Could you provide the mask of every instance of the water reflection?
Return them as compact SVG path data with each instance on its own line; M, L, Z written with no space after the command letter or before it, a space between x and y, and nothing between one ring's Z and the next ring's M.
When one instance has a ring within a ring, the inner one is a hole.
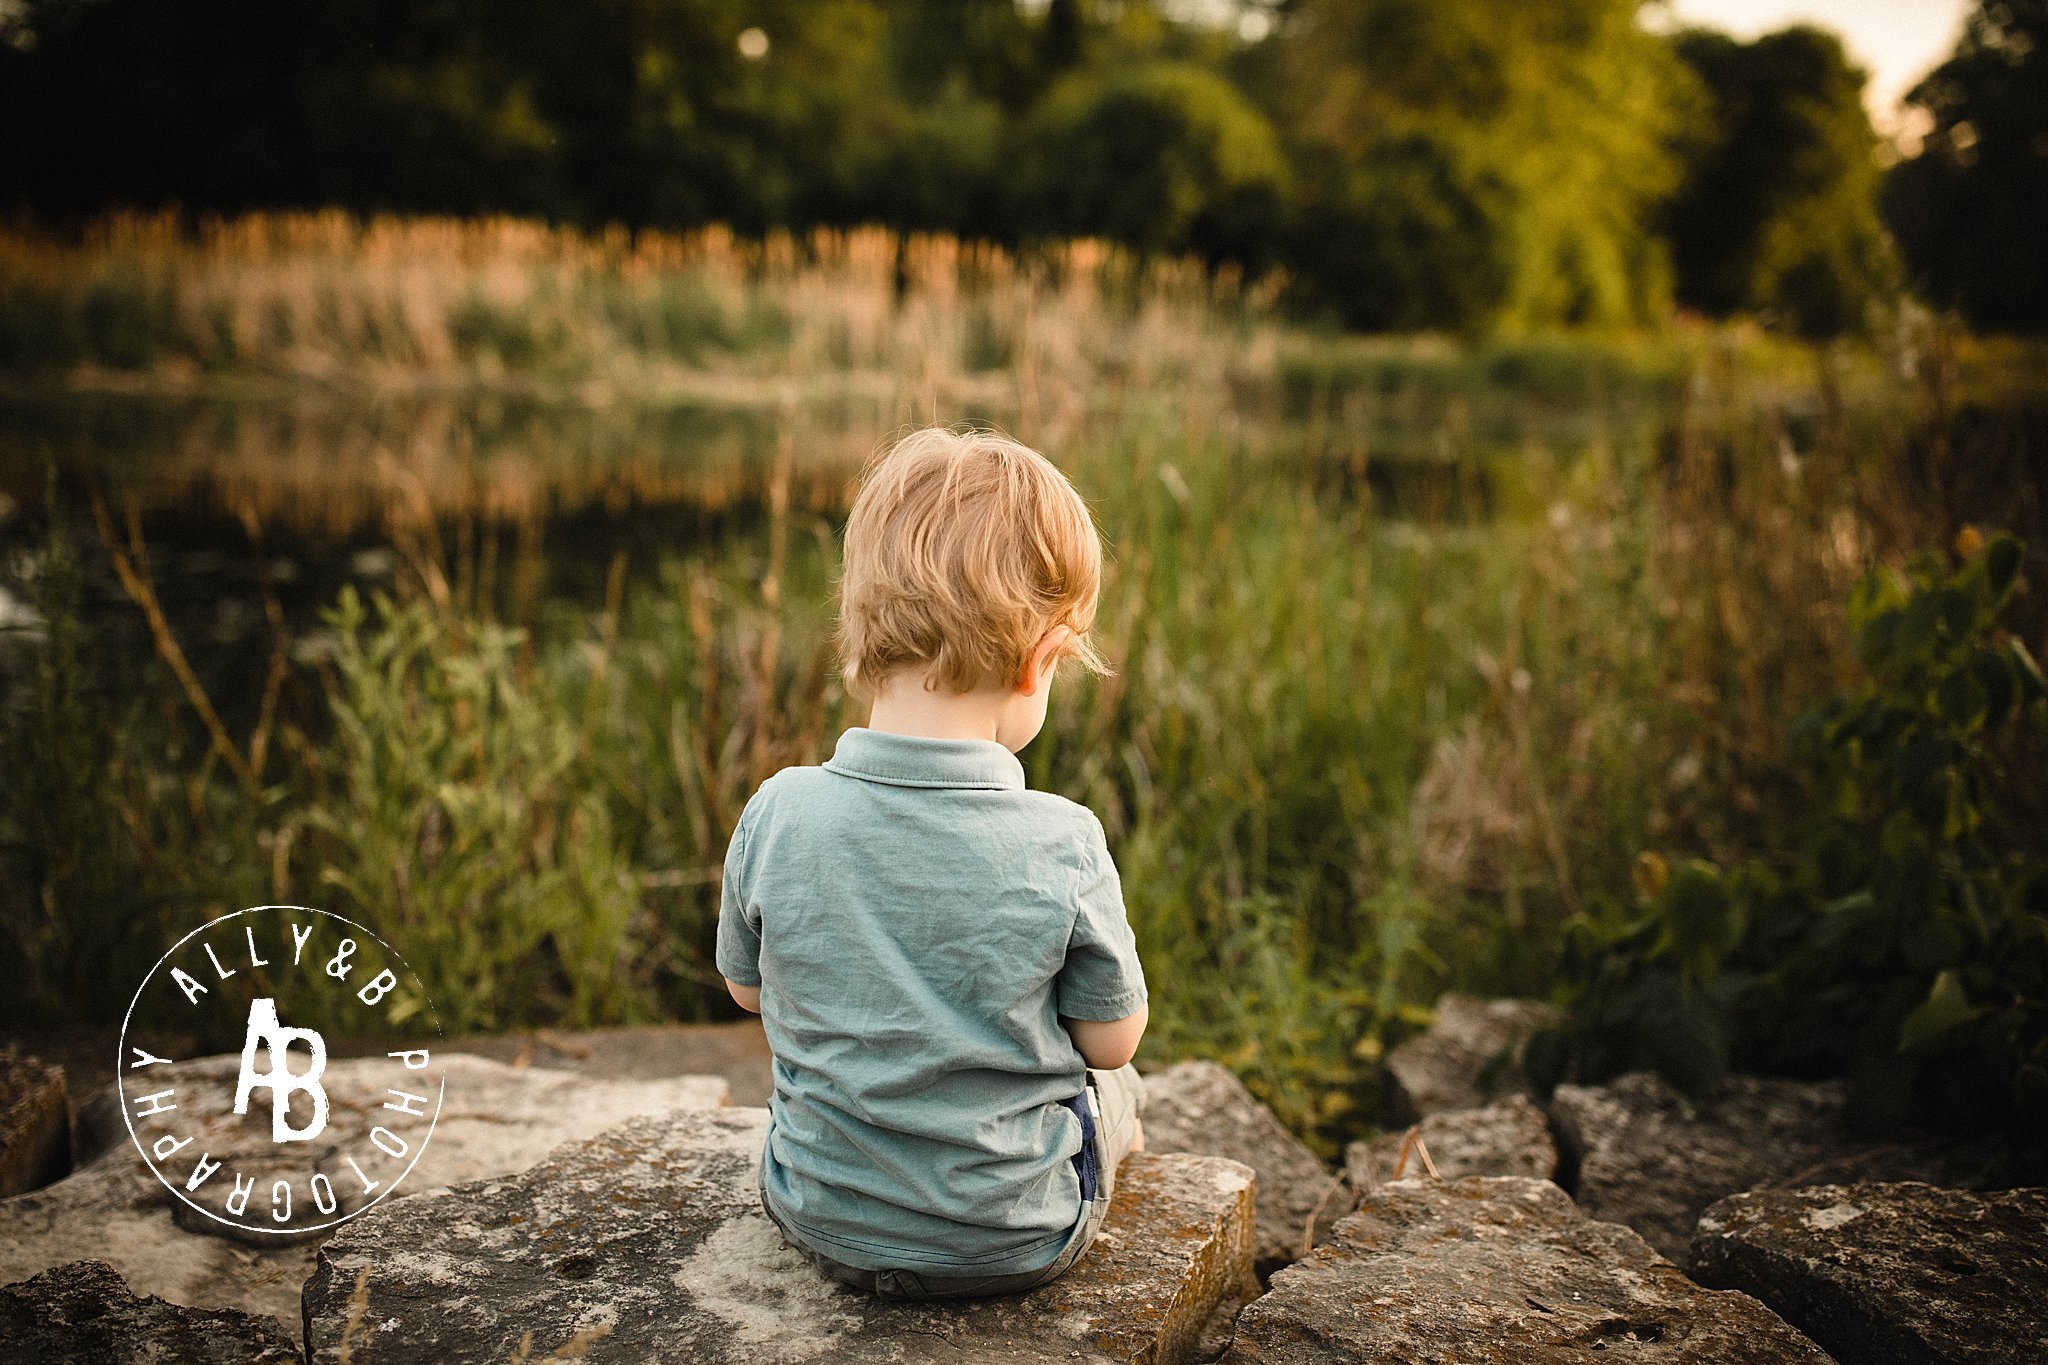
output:
M523 524L597 508L620 514L633 507L672 506L714 511L760 495L785 418L775 408L641 403L598 406L503 396L406 398L374 402L342 398L255 402L97 395L0 404L0 489L19 503L39 500L46 456L74 477L136 501L148 516L233 520L334 542L388 533L394 524L427 525L461 518ZM802 446L791 468L792 505L821 510L838 505L847 481L889 422L870 404L852 399L803 409L789 435Z

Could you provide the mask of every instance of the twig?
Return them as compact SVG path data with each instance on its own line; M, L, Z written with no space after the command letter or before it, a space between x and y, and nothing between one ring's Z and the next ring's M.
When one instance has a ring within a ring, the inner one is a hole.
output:
M214 749L248 788L259 786L259 776L229 736L224 725L175 638L149 580L138 516L132 503L127 509L130 551L125 554L117 542L105 503L97 487L90 494L97 529L126 592L143 612L160 656L169 666L210 735Z
M534 1041L562 1055L588 1060L592 1055L592 1050L589 1046L565 1037L551 1030L543 1029L536 1031L533 1036Z
M1768 1188L1792 1189L1811 1177L1836 1168L1856 1169L1854 1164L1879 1155L1917 1151L1920 1144L1906 1143L1893 1143L1881 1145L1820 1162L1771 1183Z
M1306 1222L1298 1258L1307 1257L1313 1248L1317 1224L1332 1195L1350 1187L1342 1175L1331 1178L1330 1184L1311 1211Z
M258 717L248 743L249 766L256 774L263 772L282 687L289 677L289 629L275 591L267 558L263 552L260 521L252 504L242 504L238 512L251 545L264 611L272 632L273 648Z
M1411 1149L1418 1153L1429 1176L1434 1179L1442 1179L1435 1167L1417 1125L1409 1129L1397 1154L1392 1180L1400 1180Z
M343 1365L349 1365L353 1357L353 1338L360 1328L368 1306L368 1281L371 1267L367 1263L361 1267L348 1306L348 1313L341 1339L336 1348L336 1355Z

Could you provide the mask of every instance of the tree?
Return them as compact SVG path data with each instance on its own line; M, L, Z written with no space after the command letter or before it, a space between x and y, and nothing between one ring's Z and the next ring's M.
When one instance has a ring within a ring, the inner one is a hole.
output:
M1347 158L1321 157L1310 163L1303 178L1310 186L1289 245L1289 262L1317 284L1317 301L1334 308L1350 326L1378 331L1464 325L1497 315L1513 288L1512 221L1515 210L1513 186L1468 154L1462 144L1424 130L1383 139Z
M1156 61L1105 76L1077 72L1052 91L1025 126L1016 193L1021 218L1041 233L1108 235L1143 249L1257 259L1272 246L1288 183L1288 168L1272 126L1223 77L1184 62Z
M1958 308L1978 327L2032 331L2048 326L2048 263L2041 244L2048 241L2048 50L2048 0L1980 0L1953 55L1907 95L1909 102L1926 111L1933 123L1919 154L1895 167L1885 186L1885 213L1897 234L1914 282L1940 303Z
M1675 183L1673 96L1683 76L1668 48L1636 25L1636 0L1535 0L1507 7L1476 0L1301 0L1281 30L1281 86L1271 93L1283 125L1295 130L1299 174L1294 264L1311 289L1356 326L1415 325L1478 329L1621 323L1656 317L1664 307L1668 275L1650 218Z
M1684 139L1685 180L1665 211L1664 226L1671 240L1679 301L1716 317L1751 310L1780 318L1801 335L1830 336L1864 326L1871 304L1891 291L1894 278L1892 255L1878 212L1877 140L1861 100L1865 74L1850 62L1835 34L1797 25L1746 44L1716 32L1692 30L1675 35L1673 47L1700 83L1702 103Z
M939 97L951 82L962 81L975 96L993 100L1011 115L1025 110L1046 86L1047 76L1040 66L1041 33L1012 0L878 0L889 16L891 59L895 84L912 104L922 106ZM1081 15L1072 16L1078 30Z
M1006 198L1004 157L1011 129L998 103L972 90L963 71L955 71L933 100L915 107L892 103L870 110L857 201L850 207L849 220L882 221L903 230L943 232L994 240L1014 240L1016 227Z
M26 206L62 214L122 204L228 210L340 203L357 209L467 213L508 210L583 222L690 225L718 219L747 231L830 218L848 201L864 116L898 98L881 61L885 16L875 0L599 0L569 8L536 0L341 0L286 6L235 0L32 0L8 29L0 118L39 135L0 139L0 182ZM767 51L750 58L736 41L750 27L768 35Z

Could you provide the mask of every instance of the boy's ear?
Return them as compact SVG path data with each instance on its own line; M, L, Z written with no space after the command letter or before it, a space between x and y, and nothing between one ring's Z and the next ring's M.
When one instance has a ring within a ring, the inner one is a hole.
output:
M1040 638L1026 659L1017 684L1017 691L1027 694L1036 692L1046 671L1051 668L1058 651L1072 638L1073 632L1069 625L1061 624L1053 627Z

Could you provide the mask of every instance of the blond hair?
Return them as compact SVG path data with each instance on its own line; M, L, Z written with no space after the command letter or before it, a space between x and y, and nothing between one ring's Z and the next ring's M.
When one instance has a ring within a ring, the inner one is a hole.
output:
M927 667L928 684L963 694L993 679L1014 680L1043 632L1065 623L1073 632L1054 659L1071 658L1096 674L1110 671L1088 638L1095 614L1101 574L1101 544L1088 507L1066 477L1045 456L994 430L930 426L901 437L867 466L847 523L838 600L842 672L850 693L871 700L888 674L903 667Z

